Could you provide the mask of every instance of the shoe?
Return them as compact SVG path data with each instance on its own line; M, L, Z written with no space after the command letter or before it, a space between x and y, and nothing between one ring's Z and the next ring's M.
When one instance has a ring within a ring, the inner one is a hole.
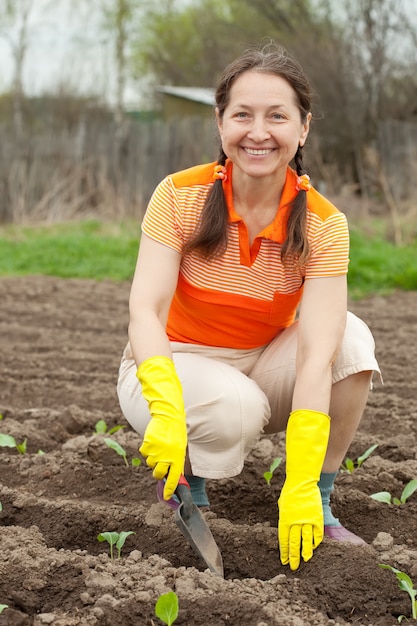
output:
M160 502L162 502L171 508L175 510L179 508L180 502L176 495L173 495L169 500L165 500L163 496L164 486L165 484L165 480L159 480L157 483L156 489L157 497Z
M358 545L369 545L362 538L348 530L344 527L342 525L338 526L328 526L324 525L324 535L329 538L341 542L345 542Z

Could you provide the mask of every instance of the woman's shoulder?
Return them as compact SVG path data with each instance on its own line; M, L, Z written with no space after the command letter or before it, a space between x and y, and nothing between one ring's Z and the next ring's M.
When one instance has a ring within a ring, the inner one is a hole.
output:
M324 196L313 187L307 192L307 207L310 212L314 214L318 217L323 221L332 216L339 216L343 219L344 215L329 199Z
M191 187L197 185L206 185L213 182L213 172L216 162L210 162L212 163L201 164L179 171L170 175L169 177L176 188L187 187Z

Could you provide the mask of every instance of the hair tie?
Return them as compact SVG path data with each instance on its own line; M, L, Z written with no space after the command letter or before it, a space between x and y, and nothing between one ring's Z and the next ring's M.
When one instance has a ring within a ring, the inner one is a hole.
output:
M221 165L217 165L214 167L213 178L215 180L219 180L226 181L227 179L227 172L226 167L225 167Z
M311 189L310 176L306 174L297 177L296 186L296 190L299 191L303 190L304 191L308 191Z

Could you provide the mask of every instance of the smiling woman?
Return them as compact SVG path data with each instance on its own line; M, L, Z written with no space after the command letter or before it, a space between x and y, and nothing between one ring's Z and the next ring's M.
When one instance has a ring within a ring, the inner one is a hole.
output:
M130 296L129 340L122 357L118 385L119 402L126 418L144 440L140 450L159 483L156 494L173 508L179 505L173 495L184 471L196 506L209 506L204 480L234 477L242 471L245 459L262 433L286 432L286 479L279 500L279 543L282 563L297 570L301 558L308 561L325 536L362 545L365 541L342 526L330 509L330 493L338 470L355 433L365 406L373 372L378 371L373 338L366 324L347 311L347 275L349 259L349 233L345 216L312 186L303 164L303 151L311 119L311 87L301 67L282 47L273 44L246 51L225 69L216 89L216 113L221 144L218 160L167 176L156 188L143 220L141 244Z

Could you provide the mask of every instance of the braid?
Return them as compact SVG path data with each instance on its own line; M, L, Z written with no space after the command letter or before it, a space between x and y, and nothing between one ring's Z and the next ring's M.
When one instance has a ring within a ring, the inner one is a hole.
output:
M294 160L296 167L297 175L300 176L304 174L303 157L302 146L298 146L298 148L294 158Z
M291 255L296 255L298 258L298 263L301 264L305 263L309 254L309 246L306 231L307 226L306 221L306 211L307 207L306 200L306 191L300 190L294 200L287 224L287 235L282 248L281 255L283 262ZM300 176L305 173L304 168L302 146L298 146L294 159L297 175Z
M227 246L227 239L228 209L223 191L222 180L218 179L214 183L208 194L204 207L202 211L200 223L195 233L185 245L183 249L183 253L189 253L193 251L198 251L204 258L209 259L224 252ZM221 146L216 164L224 166L228 157Z

